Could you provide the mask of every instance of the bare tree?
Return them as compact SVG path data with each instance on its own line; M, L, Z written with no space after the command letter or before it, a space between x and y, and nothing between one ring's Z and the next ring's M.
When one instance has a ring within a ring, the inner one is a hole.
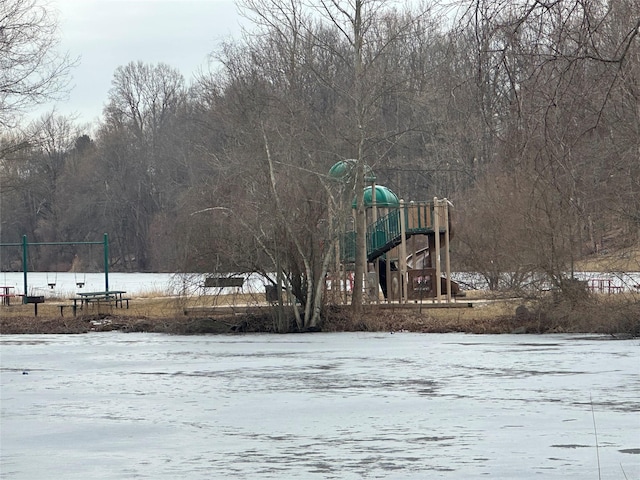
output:
M327 76L326 72L317 69L313 70L319 82L334 91L346 110L342 114L346 128L341 133L346 137L349 150L343 152L344 158L355 158L354 192L356 200L355 217L356 247L354 274L354 290L352 300L355 314L361 312L363 297L363 282L367 267L366 254L366 221L364 196L366 165L375 165L391 153L399 138L411 130L410 122L397 120L406 118L397 107L411 103L410 93L419 82L420 73L418 68L406 68L404 54L410 53L413 36L418 31L427 12L408 10L402 13L394 9L395 2L383 0L320 0L310 5L315 15L319 17L324 30L333 32L332 36L318 35L311 29L306 28L314 37L314 51L330 54L333 62L343 73L341 77Z
M24 234L28 234L32 241L49 241L74 239L73 235L79 232L74 229L68 229L68 216L65 208L67 198L74 193L65 188L67 162L74 147L75 140L80 136L80 127L76 126L71 118L59 116L52 112L42 116L30 124L24 134L16 132L16 138L29 138L20 147L0 160L0 208L2 208L2 224L1 233L5 240L15 242ZM34 258L40 256L45 263L41 267L54 269L57 264L66 260L56 251L51 249L34 252Z
M637 175L638 137L629 131L637 129L637 89L632 86L638 71L638 31L637 2L603 2L596 0L567 0L548 3L526 1L514 3L470 2L464 27L474 32L478 80L477 95L492 154L482 174L490 176L502 171L500 178L511 178L509 182L486 181L478 184L479 188L501 188L501 199L510 201L510 209L502 209L501 228L491 228L489 236L477 230L466 238L484 239L486 252L503 241L499 236L509 228L517 228L528 241L526 247L533 255L531 269L544 273L558 287L572 294L574 264L589 244L596 249L602 234L619 224L627 202L637 188L621 171ZM518 196L517 201L508 200L510 194Z
M170 219L182 176L181 166L185 155L184 146L186 139L182 142L177 132L182 132L179 119L184 113L186 95L183 76L175 69L163 64L151 65L140 62L133 62L115 71L105 111L105 122L98 131L97 141L101 182L97 191L106 211L111 213L107 216L115 247L112 252L117 253L125 268L144 270L151 268L149 229L158 214L157 222L162 223L164 214Z
M281 235L277 242L265 242L270 259L280 258L279 266L286 265L291 289L305 309L298 320L305 327L316 326L322 304L324 279L336 233L325 227L334 223L327 206L332 200L324 178L332 164L341 159L358 158L350 194L361 198L357 212L360 247L356 268L361 285L365 268L364 233L366 228L362 195L364 191L365 163L374 163L383 158L407 129L406 124L392 121L386 112L394 112L396 118L404 118L397 105L411 103L406 94L419 76L404 76L399 73L403 60L401 44L407 46L418 22L413 16L400 14L387 7L388 2L360 1L342 6L339 2L317 2L309 4L299 1L251 0L243 3L246 13L257 26L239 44L227 45L218 59L224 66L223 78L209 79L206 87L212 108L225 113L216 115L218 124L227 123L228 144L224 152L211 153L218 171L227 180L241 170L246 187L242 195L231 195L234 212L244 203L254 205L264 213L261 219L270 218L273 226L264 230L261 221L253 227L254 235L261 235L265 231ZM357 312L362 306L362 291L357 287L352 301ZM333 208L331 214L344 215ZM274 243L279 246L275 251L270 247ZM351 199L343 205L351 208Z
M69 72L74 62L66 55L58 52L57 20L48 6L39 0L3 0L0 4L0 126L7 128L14 126L19 118L28 108L60 96L65 93L69 78Z
M330 254L329 246L317 247L321 242L316 227L327 209L318 177L328 170L326 148L318 149L316 132L327 122L326 117L314 117L313 109L322 95L306 66L310 37L302 28L298 20L302 18L299 2L260 2L261 9L255 14L264 14L255 32L244 39L241 45L227 45L220 56L225 76L207 81L207 94L213 108L220 112L218 120L225 126L227 138L226 147L222 152L209 151L217 173L226 187L215 188L212 202L230 211L227 221L237 226L228 228L226 245L253 244L253 249L244 248L243 265L265 274L276 272L283 285L297 300L293 307L298 330L317 327L322 301L324 275ZM236 189L229 191L229 185L238 185ZM273 7L273 15L267 9Z

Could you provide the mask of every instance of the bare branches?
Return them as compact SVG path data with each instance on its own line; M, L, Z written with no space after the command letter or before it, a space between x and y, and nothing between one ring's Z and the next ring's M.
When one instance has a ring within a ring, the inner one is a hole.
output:
M17 120L28 108L64 94L69 80L69 72L75 62L67 55L58 53L57 22L51 11L37 0L3 0L0 4L0 125L4 127L14 126Z

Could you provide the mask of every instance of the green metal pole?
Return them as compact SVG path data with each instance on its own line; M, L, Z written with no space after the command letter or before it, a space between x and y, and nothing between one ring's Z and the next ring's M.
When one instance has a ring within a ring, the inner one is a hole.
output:
M104 232L104 261L105 283L105 291L108 292L109 290L109 278L108 280L109 272L109 267L108 263L109 259L108 240L108 234Z
M27 278L28 263L27 254L27 236L23 235L22 247L23 251L23 273L24 287L23 304L27 304L27 285L28 287Z

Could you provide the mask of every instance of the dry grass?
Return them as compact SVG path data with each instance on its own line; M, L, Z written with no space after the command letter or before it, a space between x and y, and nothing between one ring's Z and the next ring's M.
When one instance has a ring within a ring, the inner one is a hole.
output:
M92 315L111 313L137 317L164 318L179 316L183 316L185 307L229 305L252 304L258 304L259 299L256 295L246 294L234 294L232 295L214 295L187 297L153 296L137 296L130 301L128 309L113 308L103 305L98 309L92 306L86 314ZM72 305L72 302L61 299L47 298L45 302L38 305L38 317L51 317L60 316L60 305ZM11 306L0 306L0 318L9 316L28 317L34 316L34 304L25 305L14 302ZM65 307L63 316L72 316L70 307Z
M640 336L640 294L634 293L624 293L612 295L591 295L586 300L573 305L567 301L555 301L549 299L536 305L537 310L544 320L547 325L557 325L560 331L575 332L601 333L615 335L620 333L633 336Z
M640 272L640 245L636 245L630 247L619 249L613 252L604 251L598 254L591 255L577 262L575 266L576 271L595 272Z
M477 292L459 304L473 303L473 308L429 308L428 304L365 306L364 314L358 318L354 317L349 306L328 306L323 317L322 331L394 331L496 333L546 333L551 332L612 333L622 332L633 335L640 335L640 303L637 295L597 295L577 306L555 301L551 298L540 301L525 301L521 299L480 299ZM34 317L34 305L15 305L0 307L0 333L80 333L92 330L113 330L176 333L226 333L234 331L274 331L274 320L268 309L258 313L215 315L206 311L188 316L184 313L186 307L206 307L230 305L265 305L262 295L235 294L231 295L192 297L144 297L131 299L129 309L103 307L99 310L93 308L74 318L69 308L65 309L64 317L60 317L59 302L49 301L38 305L38 318Z

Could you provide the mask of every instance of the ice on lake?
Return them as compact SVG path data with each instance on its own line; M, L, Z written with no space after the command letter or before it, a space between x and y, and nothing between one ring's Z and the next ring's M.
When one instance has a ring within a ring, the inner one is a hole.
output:
M0 336L1 390L0 476L4 479L64 478L69 479L189 478L280 479L423 479L427 478L556 479L640 479L640 340L608 341L596 337L386 333L336 333L285 335L190 336L108 332L73 336L9 335Z

